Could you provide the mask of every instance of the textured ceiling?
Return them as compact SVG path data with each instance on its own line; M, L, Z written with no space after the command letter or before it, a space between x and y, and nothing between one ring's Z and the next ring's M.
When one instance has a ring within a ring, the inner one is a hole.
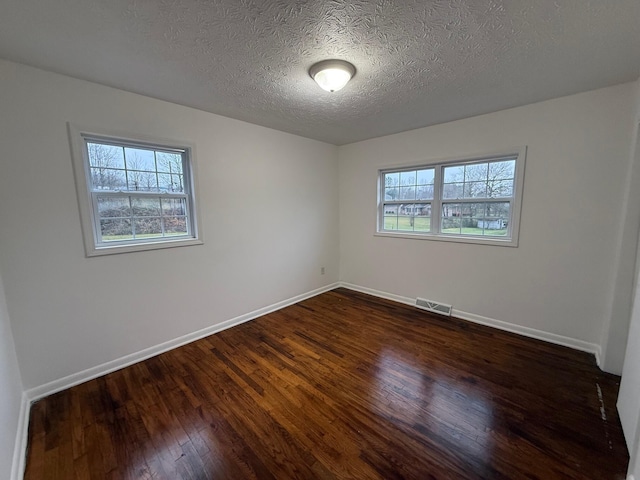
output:
M351 0L253 0L2 0L0 15L0 57L335 144L343 144L633 80L640 75L640 0ZM328 58L346 59L356 65L357 74L344 90L331 94L320 89L306 73L313 63Z

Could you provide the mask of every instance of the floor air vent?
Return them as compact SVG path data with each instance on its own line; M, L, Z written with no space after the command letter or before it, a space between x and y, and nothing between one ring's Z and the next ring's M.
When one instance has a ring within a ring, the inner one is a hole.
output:
M436 313L447 316L451 315L452 306L444 304L421 298L416 298L416 306L434 313Z

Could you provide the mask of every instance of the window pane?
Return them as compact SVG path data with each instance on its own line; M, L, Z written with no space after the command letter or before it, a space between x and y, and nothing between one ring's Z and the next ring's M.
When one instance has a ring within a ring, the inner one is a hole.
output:
M91 168L91 176L92 188L94 191L99 190L115 191L126 190L126 181L125 172L122 170L117 170L102 168Z
M487 202L485 205L485 213L483 217L478 216L478 227L484 229L484 236L503 236L507 234L507 229L510 211L510 203L497 203Z
M507 235L507 230L510 213L510 204L507 202L501 203L487 202L485 205L485 213L484 217L478 217L478 228L482 228L485 236L503 236Z
M414 217L404 214L402 214L398 216L398 225L397 229L400 231L413 231L414 229Z
M416 183L416 171L407 171L403 172L400 172L400 185L402 186L406 186L415 185Z
M160 203L160 198L156 197L152 198L132 198L133 215L138 217L161 216Z
M475 236L503 236L507 235L507 229L510 210L510 204L507 202L484 202L480 203L443 204L441 232L445 233Z
M162 237L162 223L160 217L145 217L141 218L134 218L135 238L143 238Z
M165 235L187 235L187 221L186 217L182 216L183 217L174 216L176 217L163 217L165 231Z
M399 178L399 173L395 172L396 173L386 173L384 176L384 183L386 188L396 187L399 186L400 181Z
M183 175L172 175L172 183L174 190L172 191L181 193L184 192L183 179Z
M118 169L125 169L123 149L124 148L115 146L99 144L97 143L87 142L87 150L89 161L91 167Z
M399 200L415 200L416 198L416 189L415 185L410 187L400 187L399 190Z
M450 166L444 168L444 183L464 182L464 166Z
M425 232L429 232L431 228L430 227L430 217L416 217L414 220L414 231Z
M397 216L398 212L399 206L394 204L390 205L383 205L383 209L384 215Z
M411 231L428 231L430 227L430 221L429 217L431 208L430 204L407 204L405 205L401 205L398 210L398 230Z
M443 184L443 199L450 199L463 198L464 188L464 183L455 183L451 184Z
M461 204L446 203L442 205L441 228L441 233L460 233L460 228L461 224L460 220L461 214Z
M183 174L182 161L182 155L178 153L157 152L156 154L157 166L158 172L173 173Z
M416 206L415 210L414 225L414 231L425 232L430 232L430 226L431 204L420 204Z
M398 199L399 193L399 191L397 187L395 188L385 188L385 196L384 200L388 200L386 201L393 200L391 201Z
M513 186L514 180L497 180L493 181L489 181L487 185L487 198L511 197L513 194Z
M416 187L416 199L419 200L429 200L433 199L434 192L434 188L433 185L421 185Z
M486 181L487 177L488 167L488 163L483 163L481 164L474 164L465 166L465 182L482 181Z
M157 181L156 174L151 172L131 171L127 171L128 181L128 191L158 191Z
M474 223L473 225L467 225L470 227L477 227L477 222L478 218L483 218L485 215L485 209L486 203L471 203L467 204L469 209L469 217L473 219Z
M384 230L419 231L426 232L430 231L430 226L431 204L424 204L419 204L387 205L383 205L384 221Z
M162 206L162 215L167 216L186 215L186 199L170 199L161 198Z
M434 169L424 169L426 170L421 170L417 171L417 185L424 185L433 184L434 182Z
M184 192L183 183L183 175L177 175L163 174L158 174L159 186L159 190L162 192Z
M100 221L101 234L103 242L117 241L122 240L129 240L133 239L131 220L127 219L107 219Z
M510 202L486 202L486 216L489 217L500 218L506 221L510 215Z
M508 161L493 162L489 164L489 174L488 176L489 180L510 179L514 178L515 174L515 160L506 160Z
M156 171L154 151L145 149L125 147L126 168L129 170L137 170L141 171L154 172Z
M169 174L165 174L159 173L158 176L158 181L159 191L164 192L171 192L172 190L172 182L171 175Z
M106 218L129 217L131 216L131 210L129 201L129 197L98 197L98 210L100 218Z
M387 230L397 230L398 228L398 222L397 217L393 217L385 216L384 219L384 229Z
M485 203L467 203L461 205L460 226L461 228L460 233L463 235L470 235L479 236L483 235L483 229L482 224L478 222L485 217Z
M486 198L487 189L487 185L486 181L480 181L476 182L469 182L464 184L464 198Z
M383 230L397 230L397 216L399 205L383 205L384 225Z

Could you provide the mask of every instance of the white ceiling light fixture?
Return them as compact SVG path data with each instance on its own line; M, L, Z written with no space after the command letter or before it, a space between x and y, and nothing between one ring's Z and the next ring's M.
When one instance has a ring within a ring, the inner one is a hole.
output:
M353 64L343 60L325 60L312 65L309 71L310 75L321 88L329 92L334 92L343 88L355 74L356 70Z

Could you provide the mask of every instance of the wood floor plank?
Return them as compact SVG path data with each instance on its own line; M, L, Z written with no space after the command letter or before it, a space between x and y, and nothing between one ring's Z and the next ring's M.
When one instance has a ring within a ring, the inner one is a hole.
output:
M624 479L628 458L615 405L620 378L600 372L591 355L452 318L437 316L407 306L339 288L35 402L31 410L26 479L250 479L261 480L314 479L499 479L582 480Z

